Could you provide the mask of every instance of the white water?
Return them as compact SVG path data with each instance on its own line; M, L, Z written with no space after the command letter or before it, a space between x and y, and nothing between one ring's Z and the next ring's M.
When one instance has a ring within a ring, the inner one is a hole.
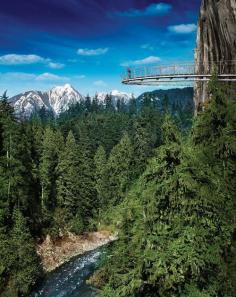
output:
M96 250L85 254L86 255L79 256L73 259L60 267L55 271L49 274L48 278L44 281L37 291L32 294L31 297L94 297L98 296L97 290L90 286L86 284L86 281L91 275L94 271L98 260L102 253L101 248Z

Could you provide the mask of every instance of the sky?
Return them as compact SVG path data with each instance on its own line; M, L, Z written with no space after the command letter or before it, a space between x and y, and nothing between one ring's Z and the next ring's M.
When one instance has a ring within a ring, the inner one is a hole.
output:
M7 0L1 2L0 17L0 94L7 89L9 97L28 90L48 90L54 86L69 83L84 95L89 94L93 96L96 92L118 90L138 94L142 93L145 87L141 86L131 86L121 85L122 75L128 66L142 67L144 65L158 65L193 60L196 37L197 22L201 0L163 0L159 1L149 0L26 0ZM147 90L161 88L163 86L153 86Z

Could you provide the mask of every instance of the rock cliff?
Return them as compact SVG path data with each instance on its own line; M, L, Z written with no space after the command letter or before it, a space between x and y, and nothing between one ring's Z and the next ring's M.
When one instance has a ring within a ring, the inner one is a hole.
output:
M195 54L195 64L197 73L209 73L209 69L213 69L213 64L221 64L221 69L225 73L236 73L236 62L232 63L231 61L236 60L236 0L202 0L198 25L197 42L197 46ZM209 97L206 83L198 82L195 87L195 104L196 108L203 104Z

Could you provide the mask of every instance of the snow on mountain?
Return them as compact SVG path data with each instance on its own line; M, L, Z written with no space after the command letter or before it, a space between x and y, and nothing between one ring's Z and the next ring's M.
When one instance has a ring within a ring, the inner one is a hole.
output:
M26 117L26 118L30 117L31 114L38 111L42 108L43 108L44 106L45 110L50 111L51 109L48 99L48 95L49 94L38 91L27 91L27 92L17 95L8 100L12 105L14 108L17 115Z
M98 99L100 102L104 102L107 95L110 95L112 98L112 102L114 103L118 101L116 100L124 100L125 104L126 103L131 99L133 95L129 93L121 92L117 90L114 90L109 93L103 92L98 93L97 95Z
M52 109L56 115L60 114L62 112L66 111L71 106L84 99L84 97L76 90L70 85L66 84L67 85L54 87L53 89L48 92L49 98L49 103Z
M85 99L82 95L70 85L66 84L67 85L54 87L54 88L47 92L31 91L26 92L15 96L10 99L9 100L14 108L17 115L28 118L33 113L38 111L44 107L46 111L51 111L57 116L62 112L66 111L72 105Z
M42 108L45 108L46 111L53 112L54 115L57 116L61 113L69 109L70 106L80 102L85 99L80 93L69 84L65 84L64 86L57 86L53 88L47 92L34 91L30 91L17 95L13 97L9 100L12 105L15 109L16 114L21 117L29 118L32 114L38 111ZM114 104L119 100L124 100L124 102L128 102L132 98L132 94L130 94L123 92L119 92L118 90L114 90L109 93L103 92L97 94L98 100L103 103L104 103L107 95L111 96L112 100Z

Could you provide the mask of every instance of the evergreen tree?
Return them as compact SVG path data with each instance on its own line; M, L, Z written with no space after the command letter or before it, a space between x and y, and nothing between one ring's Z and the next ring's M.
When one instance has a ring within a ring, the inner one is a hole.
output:
M117 112L122 113L126 112L126 106L124 100L125 99L118 99L116 103L116 108Z
M146 127L143 126L141 121L135 121L134 125L134 129L135 129L133 138L134 154L134 162L135 174L137 178L145 169L147 165L148 158L150 158L152 154L152 146L150 134Z
M98 98L98 94L96 93L92 101L92 107L91 105L92 111L93 112L95 112L96 113L100 111L101 110L101 106L100 106Z
M105 111L108 112L114 112L114 106L112 100L112 96L111 94L107 94L105 98Z
M0 104L0 129L1 133L0 138L1 138L0 173L0 183L2 186L1 196L6 197L2 200L6 200L11 211L16 205L21 205L23 212L29 216L33 217L32 213L34 210L32 206L35 204L35 197L33 189L33 180L32 171L33 165L31 153L31 145L30 140L27 135L27 125L17 122L14 117L13 110L7 101L3 100Z
M7 91L8 90L4 91L3 95L0 96L0 100L5 101L7 101L8 97L7 95Z
M81 168L81 161L79 155L78 147L72 132L70 131L67 137L66 141L65 148L62 153L61 153L57 170L58 171L57 190L57 203L60 208L64 208L67 221L71 220L79 211L82 216L81 210L81 206L82 200L81 202L79 183L80 182L79 178L80 176L79 171Z
M165 94L162 102L162 106L164 113L170 112L169 107L170 103L169 105L169 99L168 95Z
M235 135L236 125L236 106L235 102L230 95L230 90L225 87L214 77L208 86L211 93L211 100L206 103L202 112L198 116L194 123L192 135L192 142L198 152L198 158L205 164L209 165L210 171L213 175L224 195L218 202L221 207L222 215L220 216L226 215L229 221L224 231L224 234L231 234L231 237L228 242L228 245L224 247L224 254L221 259L226 262L221 264L227 267L228 277L231 281L231 285L228 284L229 290L234 283L236 283L236 254L235 250L236 244L235 236L236 224L236 202L235 198L236 184L236 139ZM234 284L233 288L234 292L236 288Z
M211 93L211 99L207 102L203 111L198 116L194 123L193 136L193 144L203 151L207 162L209 162L213 169L217 170L217 166L220 171L224 167L224 177L227 179L234 179L236 175L235 159L236 153L235 142L236 116L236 106L235 101L231 100L226 89L214 78L209 85L209 89ZM222 172L218 173L222 175Z
M99 216L100 218L101 211L107 207L106 195L108 190L107 185L108 174L107 171L107 163L106 154L104 148L100 145L94 157L95 169L95 187L96 189L98 202L97 202L99 210Z
M133 94L132 95L132 96L130 100L129 101L128 106L129 114L132 115L136 115L137 111L138 111L137 102L137 101Z
M81 156L80 177L80 196L83 203L82 209L83 217L85 225L88 225L90 220L93 216L94 211L98 206L95 198L96 196L94 170L94 156L92 148L92 140L88 136L88 132L86 127L81 127L79 134L79 139L78 148L80 152Z
M45 131L43 138L42 151L40 162L40 166L39 171L40 169L41 191L41 203L42 211L44 218L46 224L50 224L50 217L52 213L56 206L56 184L57 174L56 169L61 148L63 147L63 141L62 136L58 133L54 132L51 128L47 127Z
M164 221L164 211L167 211L168 199L168 195L163 193L161 186L166 183L169 184L167 180L175 173L175 168L180 162L181 153L180 138L180 134L168 115L163 125L163 137L165 141L165 146L161 147L157 153L157 157L153 158L144 174L137 185L128 196L123 206L126 210L124 210L121 234L121 239L118 244L120 247L114 250L115 256L110 266L113 271L109 270L108 274L110 275L108 284L103 291L102 296L156 296L157 288L153 288L153 290L142 292L145 283L149 283L149 276L148 271L153 266L147 256L155 255L156 259L161 260L157 255L156 247L158 232L151 229L165 227L164 224L159 224L157 219L158 213L163 214ZM159 198L156 192L159 190L164 195ZM158 183L161 185L157 188ZM148 268L145 266L147 262Z
M11 129L12 134L12 127L14 124L14 119L13 110L11 106L7 102L5 93L4 93L0 102L0 190L0 229L4 230L7 226L7 219L9 215L9 206L10 200L8 196L9 179L6 173L7 167L7 159L9 154L7 149L6 142L6 138L10 138L11 133L6 132Z
M11 270L10 287L12 286L17 293L17 296L27 296L34 285L39 278L42 274L42 270L40 264L40 262L36 252L35 245L28 229L27 223L20 210L15 209L13 215L13 220L14 224L13 229L11 233L11 248L13 255L14 260L13 262L13 266Z
M85 108L87 112L91 112L92 110L92 104L91 99L89 95L89 93L85 98Z
M109 191L110 203L113 203L115 205L121 202L123 198L131 183L133 176L133 147L129 137L127 133L125 133L120 142L112 150L108 160L107 168L109 176L108 178L109 182Z

